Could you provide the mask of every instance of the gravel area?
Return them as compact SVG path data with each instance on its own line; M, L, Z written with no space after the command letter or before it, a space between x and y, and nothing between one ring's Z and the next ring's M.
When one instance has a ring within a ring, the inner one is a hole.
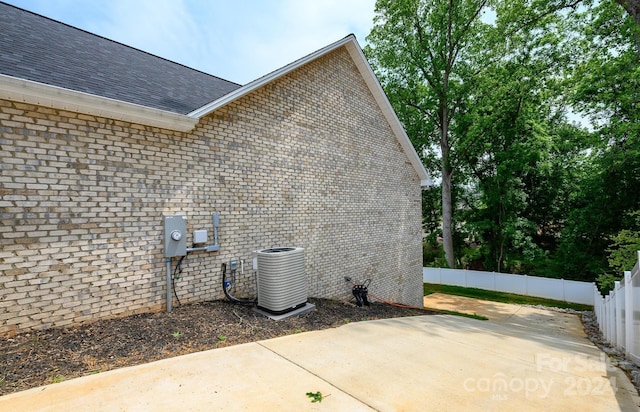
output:
M601 333L594 312L580 312L581 319L589 339L601 350L606 353L613 365L618 367L625 372L632 382L639 394L640 392L640 367L625 357L624 353L608 344Z

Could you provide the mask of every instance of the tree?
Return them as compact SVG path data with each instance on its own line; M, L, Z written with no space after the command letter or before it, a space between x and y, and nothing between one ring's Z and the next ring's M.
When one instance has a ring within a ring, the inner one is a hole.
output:
M640 0L616 0L617 3L621 5L630 16L634 19L636 24L640 26Z
M452 152L456 138L450 131L472 89L474 74L486 59L487 49L482 44L485 38L482 32L490 27L479 19L487 6L487 0L408 0L404 1L380 0L376 4L375 25L368 37L369 44L365 51L395 109L414 145L423 156L428 170L438 172L441 179L442 235L446 261L450 267L455 267L453 236L453 216L454 204L452 196L454 183L455 159Z
M603 2L585 11L577 22L580 26L576 30L581 30L581 47L573 74L567 83L572 105L592 120L592 147L587 161L588 169L579 183L580 191L572 198L572 210L568 217L557 256L558 271L569 276L579 274L589 279L610 270L611 259L606 254L625 230L639 231L635 217L640 208L640 132L640 58L637 53L637 36L640 29L633 19L615 4Z
M376 3L375 25L368 38L369 43L365 51L398 115L419 153L423 155L426 167L441 179L442 237L446 260L449 267L455 267L454 239L456 198L456 181L465 181L465 153L474 143L469 134L461 135L459 127L471 106L470 101L477 98L477 86L480 75L489 72L497 65L512 58L514 48L521 47L524 41L541 41L536 37L529 40L528 35L535 32L543 33L557 11L577 5L581 0L553 0L546 2L515 0L491 3L487 0L406 0L402 1L380 0ZM493 24L487 16L491 12L497 13L497 21Z
M462 167L467 167L475 183L469 189L474 192L464 214L466 224L476 234L486 270L533 273L533 264L544 259L544 247L554 246L556 229L564 206L563 194L569 180L565 176L572 161L571 148L566 145L566 140L575 141L579 130L566 122L562 106L556 103L561 93L557 77L568 59L564 47L557 46L562 39L563 26L558 19L548 19L544 30L522 31L512 41L510 57L495 62L489 70L484 71L477 76L475 92L470 101L470 106L462 120L455 125L456 133L464 144Z
M640 249L640 229L631 230L623 229L615 236L613 238L612 244L607 251L609 255L608 259L609 267L619 275L626 271L630 270L637 264L638 258L637 254ZM635 227L640 228L640 223ZM640 217L638 213L635 215Z
M639 207L640 165L640 27L630 16L638 0L618 4L585 0L461 0L378 0L375 22L365 51L403 125L429 171L440 178L440 203L430 195L425 198L440 208L443 246L448 267L459 266L460 244L478 241L486 263L495 270L518 270L527 264L531 272L555 269L560 276L591 279L608 265L605 252ZM594 120L590 131L567 122L566 106ZM425 214L425 225L433 229L435 215Z

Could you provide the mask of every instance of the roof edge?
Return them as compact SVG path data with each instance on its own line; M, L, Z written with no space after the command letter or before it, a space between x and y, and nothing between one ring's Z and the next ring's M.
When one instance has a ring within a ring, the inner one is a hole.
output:
M0 98L25 103L43 106L61 110L66 110L84 114L92 115L171 130L184 132L192 130L198 122L197 118L108 98L14 77L0 74Z
M432 186L433 182L430 175L426 170L415 148L411 142L403 126L393 108L362 50L354 36L352 41L345 44L346 48L364 79L378 105L382 111L388 123L392 129L404 151L419 177L421 186Z
M314 60L341 47L345 46L347 50L362 76L404 151L419 177L421 186L431 186L433 182L406 133L404 129L358 43L355 35L351 34L346 37L251 82L240 88L200 108L188 113L188 116L201 118L222 107L273 81Z
M247 84L222 97L207 104L189 113L187 115L201 118L220 108L257 89L320 57L325 54L330 52L342 46L350 41L354 41L356 36L350 35L342 39L278 69Z

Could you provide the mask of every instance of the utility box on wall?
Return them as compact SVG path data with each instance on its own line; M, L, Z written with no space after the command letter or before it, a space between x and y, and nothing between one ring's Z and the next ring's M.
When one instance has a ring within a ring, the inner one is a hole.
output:
M165 257L186 256L186 216L176 215L174 216L164 216L164 235Z

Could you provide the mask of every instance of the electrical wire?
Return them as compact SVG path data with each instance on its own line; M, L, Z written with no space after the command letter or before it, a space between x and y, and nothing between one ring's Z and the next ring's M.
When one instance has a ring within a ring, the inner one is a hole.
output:
M180 275L182 272L182 263L186 256L185 254L185 256L181 256L174 270L173 274L171 278L172 283L172 287L174 295L178 303L178 306L181 306L181 303L177 294L175 281L180 279Z
M226 263L222 263L221 267L222 277L222 281L223 291L228 300L234 303L239 304L243 304L252 305L257 303L257 299L253 300L243 299L239 299L232 296L229 291L231 284L227 285L226 274Z

